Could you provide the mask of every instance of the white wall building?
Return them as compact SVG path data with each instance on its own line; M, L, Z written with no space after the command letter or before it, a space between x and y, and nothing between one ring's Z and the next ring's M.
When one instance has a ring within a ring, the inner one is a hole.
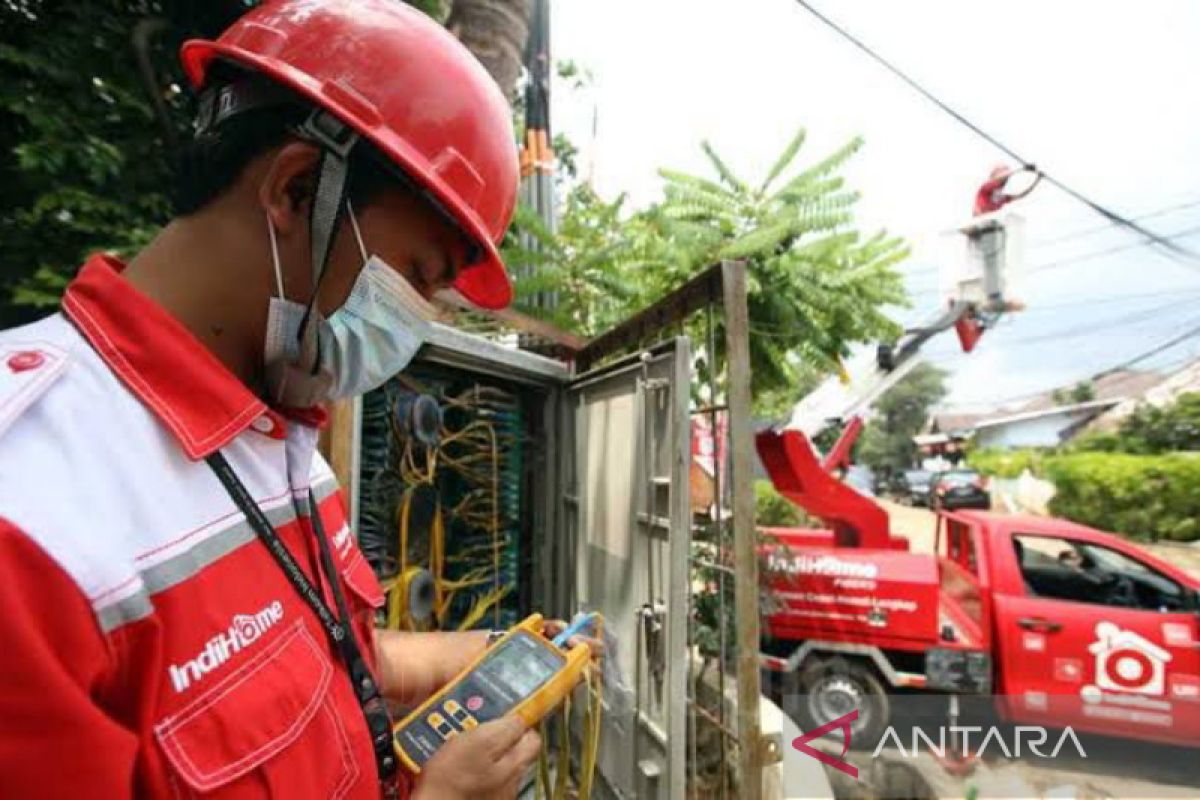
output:
M1096 417L1119 403L1118 399L1106 399L1025 412L977 421L974 426L974 443L977 447L1010 449L1029 447L1054 447L1069 439Z

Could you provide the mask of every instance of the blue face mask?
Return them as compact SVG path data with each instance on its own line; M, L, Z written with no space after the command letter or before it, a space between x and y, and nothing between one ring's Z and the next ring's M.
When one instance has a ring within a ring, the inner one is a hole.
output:
M279 260L273 226L269 223L279 296L271 299L266 338L266 377L271 399L282 406L300 408L360 395L375 389L406 367L428 337L435 309L411 287L409 282L377 256L368 256L353 210L348 215L365 262L344 304L326 320L313 308L305 325L306 306L284 298Z

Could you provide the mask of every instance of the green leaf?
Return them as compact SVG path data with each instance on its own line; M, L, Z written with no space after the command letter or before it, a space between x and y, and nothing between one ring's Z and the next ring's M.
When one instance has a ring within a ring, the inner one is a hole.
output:
M789 167L805 141L807 133L804 127L800 129L769 171L760 188L760 193L766 193L771 184Z
M733 173L724 162L707 141L701 143L701 148L717 172L723 182L731 189L740 194L746 193L747 189L746 184Z

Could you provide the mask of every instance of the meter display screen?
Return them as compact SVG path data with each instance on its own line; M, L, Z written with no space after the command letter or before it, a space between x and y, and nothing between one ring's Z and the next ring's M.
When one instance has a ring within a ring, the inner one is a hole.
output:
M526 696L531 694L542 684L555 674L556 666L537 658L531 658L531 653L525 648L510 646L501 648L480 666L481 676L506 686L519 696Z

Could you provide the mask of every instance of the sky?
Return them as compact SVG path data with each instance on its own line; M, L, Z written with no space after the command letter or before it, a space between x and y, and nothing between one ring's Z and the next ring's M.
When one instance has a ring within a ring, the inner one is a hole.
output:
M554 85L551 125L582 148L580 163L605 198L625 192L636 207L655 201L661 193L660 166L709 175L699 144L708 139L739 175L761 177L800 126L809 131L798 164L814 162L858 134L867 142L843 173L862 194L857 220L865 232L884 228L909 240L914 255L902 266L914 305L895 314L907 326L932 316L940 303L939 276L956 255L951 230L969 219L974 190L1003 155L817 21L793 0L555 0L552 9L552 56L576 61L594 77L582 91ZM964 0L810 0L819 9L996 138L1085 196L1130 217L1165 236L1196 229L1177 242L1200 253L1200 94L1193 89L1200 67L1200 4L1189 0L1128 2L1012 0L1003 4ZM1089 377L1200 325L1200 261L1180 265L1053 187L1044 184L1016 208L1026 221L1025 274L1017 278L1018 296L1028 307L988 333L971 356L962 356L951 333L926 346L927 359L951 370L949 407L972 408L1018 402L1035 393ZM1200 334L1137 366L1168 370L1200 355Z

